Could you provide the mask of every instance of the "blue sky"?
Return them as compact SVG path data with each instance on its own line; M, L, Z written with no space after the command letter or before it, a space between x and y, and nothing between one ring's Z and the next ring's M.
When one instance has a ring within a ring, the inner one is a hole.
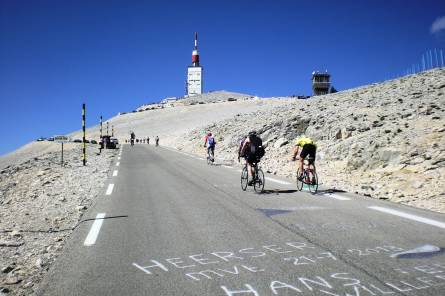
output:
M87 122L89 126L96 124L100 115L109 118L121 111L130 111L141 104L172 96L184 95L186 70L191 61L194 31L198 32L201 64L204 68L204 91L227 90L263 96L283 96L295 94L310 94L310 75L313 70L329 70L334 86L340 90L384 80L402 72L413 63L418 62L422 53L431 48L445 48L445 1L263 1L259 0L245 1L41 1L0 0L0 133L2 140L0 155L9 152L38 137L66 133L80 129L82 102L87 103Z

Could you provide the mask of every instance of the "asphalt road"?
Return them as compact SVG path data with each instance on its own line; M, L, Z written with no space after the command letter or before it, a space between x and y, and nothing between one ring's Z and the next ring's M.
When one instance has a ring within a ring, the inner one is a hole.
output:
M445 295L445 215L343 193L313 195L306 192L297 192L289 180L268 176L264 194L255 194L251 188L246 192L241 191L239 169L217 165L209 167L205 161L161 147L138 145L123 147L122 155L113 166L104 193L86 215L91 220L83 223L74 231L63 252L42 283L38 295L340 295Z

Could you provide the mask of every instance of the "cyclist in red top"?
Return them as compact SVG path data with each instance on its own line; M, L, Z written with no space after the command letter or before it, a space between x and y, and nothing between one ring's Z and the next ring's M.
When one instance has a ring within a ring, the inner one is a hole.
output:
M216 143L216 142L212 134L212 133L209 132L206 136L205 139L204 147L207 147L207 154L211 161L214 162L214 151Z

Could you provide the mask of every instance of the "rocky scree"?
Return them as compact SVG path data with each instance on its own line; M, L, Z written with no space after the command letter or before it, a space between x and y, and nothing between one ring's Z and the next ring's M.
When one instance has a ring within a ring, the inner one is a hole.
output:
M60 152L51 152L5 168L0 171L0 275L0 295L30 295L35 291L39 282L60 253L66 240L81 219L83 214L92 204L101 191L107 176L111 161L117 152L106 149L101 155L97 155L95 150L90 150L87 167L82 166L80 146L65 150L66 165L62 168L60 164Z

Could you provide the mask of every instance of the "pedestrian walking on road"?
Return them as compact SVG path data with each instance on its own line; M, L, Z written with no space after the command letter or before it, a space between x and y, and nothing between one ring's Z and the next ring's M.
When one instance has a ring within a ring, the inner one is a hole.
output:
M159 138L157 135L155 139L156 145L157 146L159 146Z
M135 133L133 132L131 132L130 137L130 141L132 147L134 145L135 137Z

